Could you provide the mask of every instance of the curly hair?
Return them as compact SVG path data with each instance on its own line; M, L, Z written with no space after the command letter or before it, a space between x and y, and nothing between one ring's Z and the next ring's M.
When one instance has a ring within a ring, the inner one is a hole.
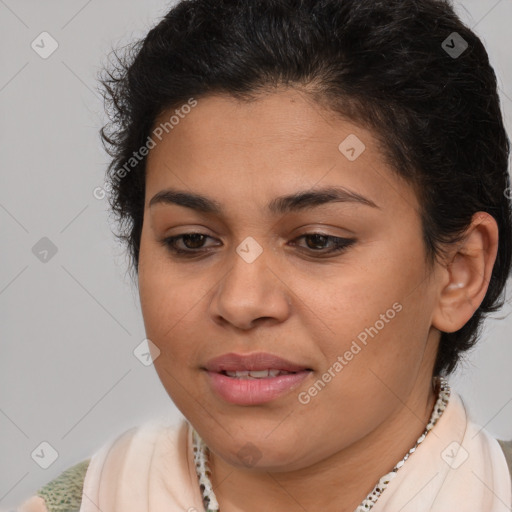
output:
M372 130L380 143L384 155L396 173L413 187L419 200L426 259L431 263L443 253L443 246L459 242L478 210L494 216L499 228L498 254L485 298L470 320L458 332L442 333L433 375L446 375L454 371L463 353L476 345L484 315L501 309L511 265L512 229L508 162L510 143L503 122L495 74L481 40L457 16L448 0L184 0L175 5L143 38L111 54L115 57L100 73L99 81L110 121L99 132L111 160L106 174L110 206L119 227L116 236L128 246L132 270L137 274L143 220L147 145L158 115L211 94L224 94L246 101L257 99L258 95L281 86L301 87L319 104Z

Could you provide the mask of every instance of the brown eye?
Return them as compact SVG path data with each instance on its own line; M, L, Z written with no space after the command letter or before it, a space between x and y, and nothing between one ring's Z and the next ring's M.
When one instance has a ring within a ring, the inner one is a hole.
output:
M202 243L204 243L205 235L195 233L193 234L182 235L182 240L187 249L197 249L201 248Z
M191 256L206 252L207 247L203 246L207 238L212 238L207 235L199 233L187 233L166 238L160 242L169 250L178 255L191 255ZM178 242L182 242L180 247Z
M170 252L177 256L192 257L201 255L207 253L209 248L214 246L204 246L207 239L213 237L200 233L185 233L183 234L174 236L163 239L161 242ZM356 240L336 237L320 233L307 233L294 240L306 239L306 246L300 246L296 244L301 250L316 253L320 256L340 253L356 242Z
M305 249L310 251L319 253L323 251L321 254L339 253L355 243L356 239L349 239L332 236L320 233L311 233L300 236L296 240L304 239L307 240ZM329 250L329 241L331 247Z
M306 242L306 243L310 249L324 249L326 244L329 240L329 237L323 235L317 234L314 234L310 235L306 235L304 236L305 240L307 240L311 242L311 243Z

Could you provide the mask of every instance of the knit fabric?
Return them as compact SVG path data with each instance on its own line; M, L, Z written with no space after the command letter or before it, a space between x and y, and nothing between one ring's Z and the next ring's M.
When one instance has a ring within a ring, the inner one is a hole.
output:
M48 483L37 491L37 495L44 499L48 512L79 512L81 506L83 483L90 460L89 458L67 469L56 478Z
M504 452L511 475L512 475L512 440L508 441L497 440L502 448L503 452Z

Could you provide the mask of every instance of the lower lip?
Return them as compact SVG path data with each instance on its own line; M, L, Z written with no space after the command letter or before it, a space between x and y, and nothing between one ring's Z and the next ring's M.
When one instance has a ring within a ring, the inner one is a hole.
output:
M303 371L292 374L257 379L235 378L219 373L207 371L212 388L219 396L228 402L240 405L254 405L268 402L275 399L298 386L312 372L308 371Z

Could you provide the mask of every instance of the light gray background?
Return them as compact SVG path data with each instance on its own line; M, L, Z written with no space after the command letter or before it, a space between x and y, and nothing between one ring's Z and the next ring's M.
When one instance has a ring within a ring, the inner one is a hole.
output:
M11 508L68 467L92 455L106 440L153 417L180 417L160 383L152 366L145 367L132 353L145 337L137 292L126 273L127 260L111 234L105 202L92 197L94 188L102 185L108 159L100 144L98 130L105 121L102 102L96 90L96 75L111 48L145 34L173 3L163 1L81 0L58 1L0 0L0 146L1 168L0 211L2 254L0 277L1 344L0 375L0 508ZM453 386L462 394L474 419L499 438L512 438L512 325L511 308L508 304L500 315L504 320L489 320L482 339L463 370L450 379ZM458 13L482 37L499 78L501 96L509 134L512 134L512 0L466 0L456 3ZM60 47L47 59L42 59L30 46L43 30L49 32ZM30 455L44 440L58 451L58 457L48 469L41 469ZM59 250L46 264L35 257L31 248L43 237L47 236Z

